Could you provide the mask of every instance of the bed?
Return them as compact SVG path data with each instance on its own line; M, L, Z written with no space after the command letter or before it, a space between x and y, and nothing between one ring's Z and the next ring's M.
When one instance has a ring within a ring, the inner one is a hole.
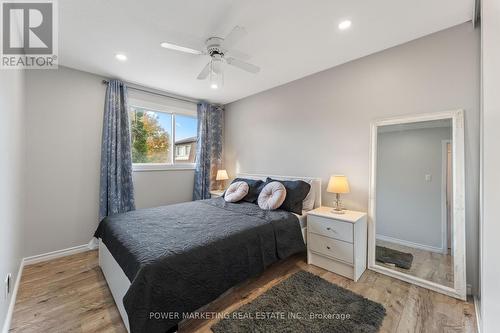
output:
M221 198L134 211L109 217L99 227L99 263L128 332L159 332L174 331L185 313L191 313L216 299L233 287L252 277L259 275L270 265L291 255L305 250L306 212L301 216L283 211L262 211L257 205L249 203L228 204ZM269 176L279 180L303 180L309 183L315 196L314 208L321 205L321 180L312 178ZM239 174L239 178L266 179L263 175Z

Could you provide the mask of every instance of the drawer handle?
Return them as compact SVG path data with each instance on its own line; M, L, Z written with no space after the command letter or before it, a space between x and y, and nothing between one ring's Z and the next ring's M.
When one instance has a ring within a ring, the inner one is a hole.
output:
M326 246L329 251L331 249L330 246Z
M326 228L327 231L330 231L337 232L329 227Z

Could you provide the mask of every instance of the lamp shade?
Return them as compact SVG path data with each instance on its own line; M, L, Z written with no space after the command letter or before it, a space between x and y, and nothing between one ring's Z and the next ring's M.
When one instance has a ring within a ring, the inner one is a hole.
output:
M327 192L334 193L349 193L350 191L349 184L346 176L340 175L335 175L330 177L329 184L328 182Z
M226 170L222 169L217 171L216 179L217 181L221 180L225 180L229 179L228 175Z

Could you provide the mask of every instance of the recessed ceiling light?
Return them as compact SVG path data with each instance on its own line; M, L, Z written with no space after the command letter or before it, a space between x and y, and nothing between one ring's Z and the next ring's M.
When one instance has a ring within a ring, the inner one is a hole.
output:
M213 82L210 86L211 88L215 90L218 89L218 85L214 83Z
M123 62L127 60L127 56L125 54L119 53L115 55L115 58L118 60Z
M350 20L343 20L345 21L340 22L338 26L339 29L341 30L345 30L351 27L352 23Z

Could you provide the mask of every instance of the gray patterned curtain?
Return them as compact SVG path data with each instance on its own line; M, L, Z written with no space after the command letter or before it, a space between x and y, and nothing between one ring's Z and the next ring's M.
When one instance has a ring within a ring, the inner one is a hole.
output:
M198 120L198 135L196 153L196 163L194 185L193 196L193 200L210 199L210 189L211 183L215 178L218 168L222 167L223 149L224 110L222 106L207 104L209 103L200 103L197 108Z
M116 80L110 80L106 92L101 151L100 188L100 198L99 221L110 215L126 212L135 209L132 175L131 143L130 128L128 119L127 94L127 89L123 82Z

